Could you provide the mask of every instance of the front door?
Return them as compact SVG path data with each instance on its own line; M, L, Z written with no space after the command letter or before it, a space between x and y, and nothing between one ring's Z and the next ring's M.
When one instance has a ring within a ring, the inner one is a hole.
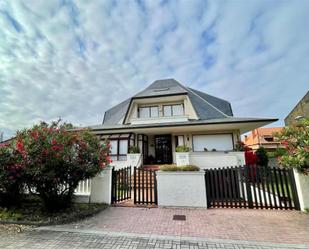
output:
M155 147L156 163L161 164L168 164L172 163L172 150L171 135L156 135L155 138Z

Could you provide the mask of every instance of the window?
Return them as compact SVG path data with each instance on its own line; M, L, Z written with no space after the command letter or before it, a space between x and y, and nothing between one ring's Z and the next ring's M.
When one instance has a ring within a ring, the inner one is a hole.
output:
M150 107L150 117L158 117L159 113L158 112L158 107L156 106L152 106L154 107Z
M152 106L148 107L139 107L139 118L145 118L154 117L158 117L159 115L158 106Z
M149 107L143 107L139 108L139 117L142 118L146 118L150 117L150 111Z
M168 106L164 106L163 110L164 116L172 116L172 109L170 105Z
M233 141L232 134L215 134L211 135L193 135L193 151L211 151L215 150L218 151L222 151L233 150Z
M268 142L273 142L274 140L274 138L269 136L267 136L263 138Z
M177 105L173 105L172 108L172 115L174 116L178 116L183 115L183 105L181 104Z
M163 110L164 116L168 117L171 116L179 116L184 115L183 105L182 104L179 104L175 105L164 105Z
M130 145L134 145L134 134L112 134L107 138L109 141L111 147L110 148L110 155L112 160L115 161L125 161L127 157L128 149Z

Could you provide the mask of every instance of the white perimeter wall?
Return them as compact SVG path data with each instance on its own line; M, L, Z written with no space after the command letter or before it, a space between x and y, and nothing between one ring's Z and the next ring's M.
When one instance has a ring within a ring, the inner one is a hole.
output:
M204 171L192 172L168 172L158 171L157 174L158 206L184 207L207 207L206 196L206 190L204 176Z

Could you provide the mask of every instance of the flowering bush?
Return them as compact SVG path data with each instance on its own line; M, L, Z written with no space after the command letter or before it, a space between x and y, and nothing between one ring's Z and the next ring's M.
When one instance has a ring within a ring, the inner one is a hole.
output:
M301 173L305 174L309 174L309 119L307 118L302 120L298 123L289 127L285 127L281 132L274 134L276 139L280 141L284 145L286 150L281 153L283 154L277 158L280 164L286 167L292 167L297 169Z
M61 124L58 122L54 122L50 125L42 122L30 129L26 129L18 133L14 141L14 145L10 144L9 148L14 148L14 151L18 151L20 167L24 170L23 178L29 187L39 194L48 210L55 210L64 208L71 204L74 192L80 181L91 178L100 173L103 168L108 165L111 161L108 155L109 151L109 144L100 144L99 139L88 130L74 131L67 131L71 127L66 124ZM9 152L10 156L15 153Z
M22 194L24 190L25 183L24 179L25 175L25 171L22 163L23 155L16 146L13 142L12 146L8 146L8 145L0 147L0 204L3 206L19 205L21 200Z

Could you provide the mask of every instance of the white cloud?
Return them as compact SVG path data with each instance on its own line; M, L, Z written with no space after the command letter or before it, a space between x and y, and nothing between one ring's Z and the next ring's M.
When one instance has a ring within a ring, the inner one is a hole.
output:
M4 130L8 136L16 130L30 125L39 120L50 120L61 116L64 120L83 125L100 123L106 109L132 95L156 79L173 77L181 82L232 102L235 114L243 116L270 116L283 118L308 89L309 42L308 25L309 3L305 1L283 1L279 2L259 1L169 1L78 1L70 2L37 0L31 1L16 1L0 2L0 130Z

